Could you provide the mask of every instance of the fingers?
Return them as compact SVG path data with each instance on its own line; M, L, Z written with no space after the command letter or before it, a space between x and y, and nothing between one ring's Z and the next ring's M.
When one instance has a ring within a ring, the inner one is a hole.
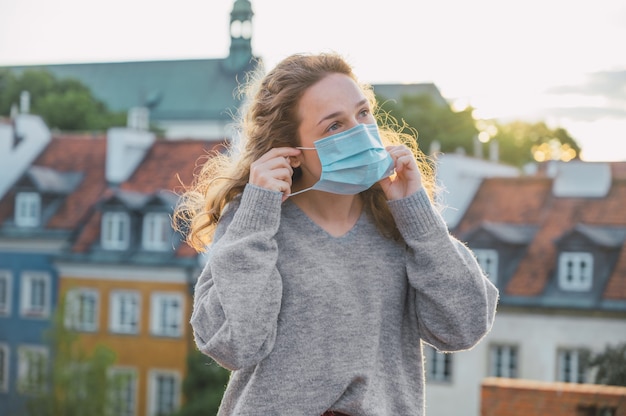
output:
M402 145L398 146L388 146L386 149L391 156L394 161L394 165L397 173L399 173L408 168L413 168L417 169L417 164L415 160L414 156L410 149L405 146Z
M272 149L251 164L250 171L250 183L267 189L284 193L287 196L290 192L292 183L293 167L294 162L291 158L300 154L300 150L293 148L282 147Z
M380 181L381 185L388 199L392 200L406 197L417 191L422 185L420 172L415 158L410 149L405 146L401 145L399 146L388 146L386 149L394 161L394 166L396 174Z

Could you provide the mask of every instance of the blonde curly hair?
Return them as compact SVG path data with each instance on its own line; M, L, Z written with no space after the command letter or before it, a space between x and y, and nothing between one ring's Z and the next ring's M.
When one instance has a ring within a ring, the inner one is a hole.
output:
M371 85L361 83L353 72L352 66L341 56L335 53L295 54L284 59L264 76L262 66L249 75L241 90L245 98L239 112L238 133L239 140L233 140L227 147L225 152L216 151L199 159L201 169L195 175L192 184L184 188L173 214L173 227L185 235L186 242L198 252L205 251L212 240L214 231L226 205L243 192L249 178L251 164L271 149L277 147L299 147L298 129L300 121L298 117L298 104L305 91L329 74L338 73L351 77L360 87L367 98L378 123L381 136L385 145L405 144L413 151L422 175L422 182L430 198L434 200L435 186L431 163L417 145L416 131L405 125L399 125L394 118L380 110ZM401 238L387 205L387 200L380 186L377 184L360 194L367 212L383 235L397 239ZM293 175L297 177L300 173L296 167Z

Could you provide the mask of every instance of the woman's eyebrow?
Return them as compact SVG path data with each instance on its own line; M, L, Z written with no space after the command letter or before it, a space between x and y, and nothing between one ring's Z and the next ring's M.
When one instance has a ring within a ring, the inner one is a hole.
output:
M334 112L322 118L318 123L318 125L327 120L330 119L334 118L342 114L341 110L336 112ZM358 108L362 106L367 103L367 99L364 99L360 101L355 105L355 108Z

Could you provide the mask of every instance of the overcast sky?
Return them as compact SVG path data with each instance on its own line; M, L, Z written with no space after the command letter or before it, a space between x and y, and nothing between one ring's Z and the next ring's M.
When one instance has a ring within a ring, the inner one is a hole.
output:
M569 0L536 0L514 1L492 0L440 0L436 1L388 0L376 3L351 0L286 1L279 0L251 0L254 13L253 52L271 66L287 55L297 52L338 51L346 56L362 80L373 83L433 82L450 102L467 102L477 108L478 115L485 118L542 120L553 126L565 127L582 146L584 160L626 160L626 55L623 51L626 38L626 2L622 0L573 1ZM233 0L179 0L172 2L153 0L110 0L106 1L72 0L0 0L0 65L50 63L150 60L157 59L220 58L227 56L230 41L228 27Z

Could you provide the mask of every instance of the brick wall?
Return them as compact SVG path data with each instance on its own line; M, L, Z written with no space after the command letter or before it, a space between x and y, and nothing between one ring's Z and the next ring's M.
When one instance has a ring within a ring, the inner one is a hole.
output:
M546 415L555 416L626 416L626 387L568 383L554 383L526 380L499 378L486 378L481 385L481 416L542 416Z

